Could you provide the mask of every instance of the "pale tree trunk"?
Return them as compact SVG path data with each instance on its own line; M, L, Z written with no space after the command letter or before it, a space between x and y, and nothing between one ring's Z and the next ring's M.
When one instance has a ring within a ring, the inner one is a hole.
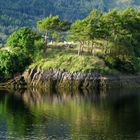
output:
M80 41L78 47L78 55L82 54L80 53L83 52L83 48L84 42L82 41Z
M46 31L45 38L45 43L47 47L48 44L48 33Z
M47 30L44 37L45 45L44 44L43 48L41 52L43 55L45 53L48 45L48 35Z
M94 41L92 39L91 48L91 53L94 54Z
M78 47L78 55L80 55L81 51L81 42L79 42Z
M82 40L81 52L83 52L85 42L83 41Z

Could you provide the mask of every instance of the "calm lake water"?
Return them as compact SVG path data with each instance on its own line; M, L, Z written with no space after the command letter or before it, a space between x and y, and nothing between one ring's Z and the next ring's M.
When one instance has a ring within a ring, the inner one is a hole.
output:
M15 91L9 91L0 90L0 140L59 140L140 140L140 89L131 89L125 90L112 90L106 93L96 93L92 91L68 92L60 92L58 93L49 91L37 90Z

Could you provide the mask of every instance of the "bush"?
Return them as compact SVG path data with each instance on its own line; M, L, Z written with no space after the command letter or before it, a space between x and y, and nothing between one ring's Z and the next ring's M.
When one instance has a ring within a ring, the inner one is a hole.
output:
M105 57L105 62L108 67L113 68L114 68L116 64L116 60L112 57L108 56L109 57Z
M109 66L110 68L114 68L122 72L128 73L132 73L133 74L139 71L140 62L138 58L133 56L121 55L116 56L115 58L111 56L106 57L105 60L105 61L108 67Z
M138 72L139 70L138 65L139 67L139 62L138 58L132 56L128 56L124 55L124 56L121 55L117 57L116 60L116 66L115 67L120 71L128 73L133 73L131 74Z
M42 44L43 44L43 41L40 35L37 33L33 31L29 28L23 27L25 28L22 28L17 31L16 31L12 34L11 34L7 40L7 47L8 45L11 49L16 48L18 48L22 50L22 52L26 53L31 56L34 57L34 53L35 53L37 49L40 49Z
M31 64L31 62L32 62L30 57L20 51L17 52L19 53L14 52L10 52L5 50L1 50L3 51L0 51L0 61L1 59L0 64L0 71L5 77L10 76L10 77L13 76L18 73L22 73L29 64Z
M45 47L45 43L43 39L39 39L41 40L36 40L34 44L34 45L36 49L35 48L33 55L32 53L32 57L34 61L38 61L38 60L42 59L42 51L44 54Z

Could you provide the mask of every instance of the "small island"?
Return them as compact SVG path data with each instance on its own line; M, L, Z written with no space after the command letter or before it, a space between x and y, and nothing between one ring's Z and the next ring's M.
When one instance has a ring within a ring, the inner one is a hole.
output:
M85 88L104 89L109 88L132 87L140 87L140 50L139 46L140 36L140 12L132 8L128 8L122 11L112 10L106 13L102 13L97 10L93 10L88 16L83 19L77 20L74 22L60 20L59 16L49 16L37 22L37 26L35 30L25 27L21 28L10 35L5 45L0 48L0 87L5 87L10 86L16 88L24 86L51 88L57 87L68 88Z

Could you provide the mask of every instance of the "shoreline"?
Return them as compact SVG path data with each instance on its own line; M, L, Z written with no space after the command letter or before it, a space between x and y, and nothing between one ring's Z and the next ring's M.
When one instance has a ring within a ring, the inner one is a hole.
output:
M140 75L122 75L116 76L102 75L99 73L86 73L76 72L74 73L66 72L63 70L55 69L51 68L49 69L43 70L38 67L34 67L36 68L29 69L22 74L24 75L19 76L4 83L0 83L0 87L9 87L17 89L20 88L26 88L30 87L37 88L49 88L54 89L52 88L58 89L56 88L69 89L84 89L103 90L117 88L135 88L140 87Z

